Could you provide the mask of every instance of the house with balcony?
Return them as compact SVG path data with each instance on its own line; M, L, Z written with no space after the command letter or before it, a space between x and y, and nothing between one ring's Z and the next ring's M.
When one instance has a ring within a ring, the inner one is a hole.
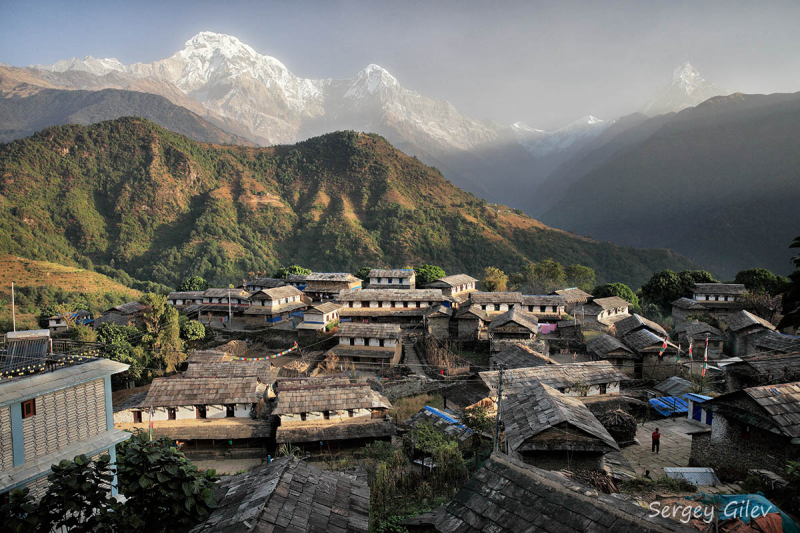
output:
M417 324L421 323L429 307L437 306L443 303L444 298L440 289L411 289L407 290L393 289L367 289L363 290L344 290L339 293L336 301L342 305L340 316L343 321L349 320L356 322L410 324Z
M342 363L351 364L357 368L367 367L374 368L393 366L399 363L402 353L401 327L396 324L370 324L345 322L340 324L336 335L337 345L331 350Z
M619 297L614 296L603 298L594 298L587 304L581 306L578 314L576 309L576 314L586 321L597 323L610 327L629 316L629 302Z
M29 488L33 497L40 498L46 492L51 465L82 454L93 458L107 453L114 463L116 445L130 438L131 434L114 429L111 383L111 376L127 370L129 365L110 360L51 353L49 336L37 335L7 340L5 349L0 354L0 496L16 488ZM116 493L116 488L112 485L112 493Z
M563 296L557 295L523 295L523 299L521 309L537 317L539 323L557 323L566 314L567 302Z
M341 290L358 290L362 288L362 280L349 273L313 273L305 276L305 285L302 291L313 300L317 301L334 300Z
M246 325L252 327L260 327L271 326L283 321L290 320L296 313L299 323L301 311L307 309L309 298L301 291L295 287L289 285L260 291L249 296L250 305L243 313Z
M492 319L515 308L521 308L524 300L522 294L518 292L484 292L477 291L469 293L468 301L464 305L477 305L490 316Z
M440 289L445 296L450 297L460 303L467 299L469 294L476 291L478 280L465 274L458 274L447 276L426 284L425 288L436 289Z
M196 305L202 305L203 301L204 291L173 291L168 294L167 299L168 303L179 309L181 309Z

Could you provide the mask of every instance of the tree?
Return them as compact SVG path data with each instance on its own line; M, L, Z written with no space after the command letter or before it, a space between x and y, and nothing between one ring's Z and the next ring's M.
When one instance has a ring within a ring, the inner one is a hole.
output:
M195 291L203 291L207 290L210 286L208 282L204 278L200 276L193 276L184 280L178 288L178 291L184 292Z
M789 283L785 292L783 293L782 304L784 314L778 326L779 329L788 328L796 328L800 327L800 253L792 258L792 262L797 269L789 276ZM790 244L789 248L800 248L800 235Z
M735 283L744 284L746 289L752 293L772 295L777 294L789 284L789 280L783 276L778 276L766 269L762 268L754 268L738 272L734 280Z
M142 316L146 333L142 338L142 342L151 352L153 357L162 369L168 373L175 371L177 367L186 357L183 344L180 338L179 317L178 311L167 303L166 296L152 293L146 293L139 302L146 306Z
M739 296L739 300L743 303L744 307L750 310L755 314L771 323L773 323L782 310L782 300L781 296L772 296L768 293L756 293L749 291Z
M37 503L29 493L30 489L26 488L22 489L17 488L8 493L9 501L0 507L0 518L2 521L2 528L0 531L15 533L34 533L40 530L39 525L41 521L39 516Z
M365 266L359 269L355 274L355 276L364 281L368 281L369 274L373 267Z
M139 430L127 441L117 446L117 468L120 491L127 499L120 511L130 529L155 533L188 529L199 521L207 518L216 504L213 488L217 473L213 470L199 472L169 438L162 437L151 442L146 432Z
M190 341L201 340L206 337L206 327L198 321L192 320L185 320L180 323L180 336L183 340Z
M113 483L114 475L111 469L109 455L104 455L94 462L83 455L75 457L73 461L63 460L57 465L51 465L52 473L48 475L49 486L45 495L38 505L38 513L42 521L44 531L57 530L74 531L112 532L118 529L114 526L119 519L118 512L120 505L107 488Z
M125 341L120 341L105 345L104 356L111 360L130 365L127 374L135 380L139 380L147 366L147 359L143 349L140 347L134 347L132 344Z
M97 340L106 344L113 344L121 342L129 342L133 344L141 337L141 333L135 326L126 326L114 324L110 322L103 322L97 329Z
M475 455L477 456L483 439L483 434L490 433L493 427L493 419L489 416L487 408L481 405L476 405L463 411L462 423L468 428L473 431L472 440L472 444Z
M682 270L677 274L680 281L680 297L691 297L693 293L693 288L696 283L720 283L709 272L702 270Z
M591 293L597 298L603 298L616 296L621 298L630 303L632 307L639 308L639 299L628 285L621 283L610 283L598 286L591 290Z
M595 272L592 268L583 265L573 264L566 268L565 272L567 285L576 287L582 290L589 292L594 285L596 277Z
M418 285L422 285L433 282L446 276L445 270L435 265L424 264L414 268L415 274L415 283Z
M297 265L290 265L292 266L283 267L279 268L274 277L281 279L285 279L291 275L310 275L312 271Z
M677 274L671 270L663 270L653 275L641 288L641 292L644 302L653 304L659 307L660 310L664 311L670 308L671 302L683 296L681 281Z
M72 328L71 333L71 338L78 341L87 342L97 342L97 332L89 326L81 325L77 325Z
M482 282L485 289L489 292L503 292L507 290L507 284L509 280L508 276L501 270L495 267L487 267L484 271L484 276Z

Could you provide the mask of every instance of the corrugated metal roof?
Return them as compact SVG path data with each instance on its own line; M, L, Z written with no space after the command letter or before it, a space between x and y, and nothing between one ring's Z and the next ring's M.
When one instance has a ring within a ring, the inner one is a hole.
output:
M682 479L699 486L716 486L720 484L720 480L716 476L713 468L703 467L664 467L664 471L666 476L671 479Z

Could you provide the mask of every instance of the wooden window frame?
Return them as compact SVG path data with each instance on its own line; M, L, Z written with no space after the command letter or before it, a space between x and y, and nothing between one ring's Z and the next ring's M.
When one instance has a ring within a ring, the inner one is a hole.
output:
M132 411L134 422L139 424L143 423L143 416L142 411Z
M24 401L21 403L22 419L30 418L36 415L36 405L35 398Z

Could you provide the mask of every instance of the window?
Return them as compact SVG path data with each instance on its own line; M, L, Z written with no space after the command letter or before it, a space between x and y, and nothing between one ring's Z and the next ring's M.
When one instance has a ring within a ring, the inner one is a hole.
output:
M348 410L348 417L354 417L354 411L355 410L352 409Z
M379 341L379 345L380 347L384 347L385 345L385 341L384 339L380 339Z
M750 427L748 426L744 426L741 436L744 441L749 441L751 433L750 432Z
M35 399L31 399L21 403L22 409L22 418L24 419L29 418L36 415L36 406Z
M207 417L207 413L206 408L204 405L197 405L196 407L195 405L196 417L198 419L204 419Z
M176 420L176 409L174 408L168 408L167 410L168 416L168 420Z
M142 411L133 411L133 417L134 423L142 423Z
M356 345L355 344L355 340L354 338L350 338L349 340L350 342L348 343L352 346Z
M306 414L305 412L300 414L301 421L306 421Z
M330 420L330 411L323 411L323 418L326 420Z
M546 306L542 306L544 305L540 306L540 312L544 313L545 311L546 313Z
M234 417L235 415L235 406L230 404L225 406L226 408L226 417Z
M599 387L599 392L601 395L607 393L607 384L600 384Z

